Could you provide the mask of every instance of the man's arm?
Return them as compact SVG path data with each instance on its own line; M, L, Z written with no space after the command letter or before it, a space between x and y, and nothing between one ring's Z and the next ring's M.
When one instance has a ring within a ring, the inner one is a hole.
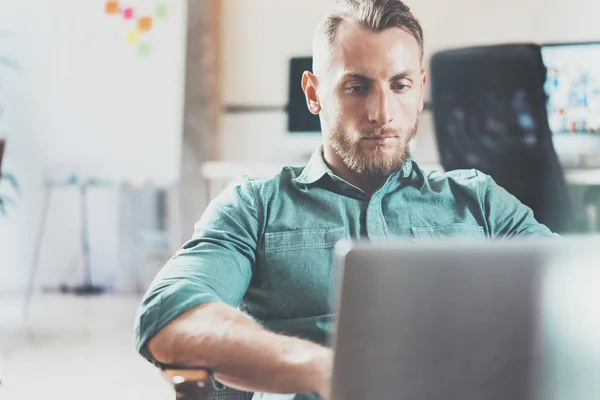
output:
M269 332L237 309L249 286L254 274L257 248L263 224L263 209L251 181L244 179L233 183L211 203L195 227L194 235L159 272L144 297L136 318L136 347L149 361L193 367L201 367L213 369L216 379L229 386L244 390L280 393L325 392L323 382L327 382L331 361L331 351L314 343Z
M240 390L273 393L296 393L313 392L326 396L329 382L332 360L331 350L311 342L269 332L238 310L223 303L207 303L186 312L167 325L148 342L148 348L156 360L169 364L206 367L214 370L215 378L226 385Z

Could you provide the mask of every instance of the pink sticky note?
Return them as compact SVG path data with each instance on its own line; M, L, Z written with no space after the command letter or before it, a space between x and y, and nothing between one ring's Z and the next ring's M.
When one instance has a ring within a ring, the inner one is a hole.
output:
M123 10L123 15L125 19L132 19L134 15L134 12L132 8L127 8Z

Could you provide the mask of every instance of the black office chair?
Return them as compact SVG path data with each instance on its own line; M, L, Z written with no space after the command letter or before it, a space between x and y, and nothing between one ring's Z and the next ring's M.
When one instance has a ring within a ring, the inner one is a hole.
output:
M441 163L445 170L476 168L489 175L499 184L532 209L537 220L556 232L566 232L570 230L571 206L563 171L554 149L546 111L546 96L543 89L546 73L539 46L532 44L513 44L459 49L440 52L434 55L431 62L431 78L434 121Z

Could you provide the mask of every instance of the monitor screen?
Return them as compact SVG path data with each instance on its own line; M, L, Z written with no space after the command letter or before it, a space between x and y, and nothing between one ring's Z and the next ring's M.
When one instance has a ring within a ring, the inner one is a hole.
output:
M600 136L600 41L599 43L546 45L542 47L542 55L547 71L547 76L544 88L548 99L547 104L549 123L550 127L554 134L577 133L596 134Z
M320 122L318 117L310 113L307 106L305 95L301 86L302 76L305 71L312 71L312 57L303 57L301 58L291 58L290 63L289 87L288 108L287 106L288 115L288 131L293 133L308 132L320 133Z

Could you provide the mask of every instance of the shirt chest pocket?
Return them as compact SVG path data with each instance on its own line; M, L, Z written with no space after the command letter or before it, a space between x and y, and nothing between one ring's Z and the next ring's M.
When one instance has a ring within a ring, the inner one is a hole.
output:
M332 307L332 292L335 281L335 259L334 248L337 242L347 237L345 227L324 229L305 229L281 232L265 233L265 247L264 268L271 283L270 288L275 301L279 303L281 311L288 317L299 318L325 314L330 312Z
M411 228L412 233L415 240L433 239L456 238L474 238L485 239L485 230L480 226L459 223L457 224L453 224L433 227Z

